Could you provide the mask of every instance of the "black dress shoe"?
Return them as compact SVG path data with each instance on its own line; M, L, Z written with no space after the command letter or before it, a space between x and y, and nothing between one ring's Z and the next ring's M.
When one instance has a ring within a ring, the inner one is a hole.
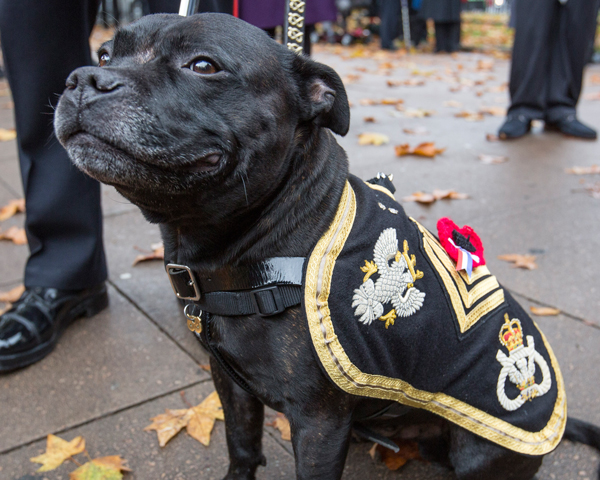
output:
M558 131L568 136L593 140L597 139L597 132L579 121L574 114L571 114L555 122L545 122L545 129L553 131Z
M527 134L531 128L531 120L522 114L516 115L509 114L500 129L498 134L499 138L504 140L509 139L514 139L519 138Z
M78 318L83 316L90 317L96 314L108 306L108 297L106 287L104 283L88 289L75 291L60 290L52 288L36 287L28 288L10 310L0 316L0 373L20 368L39 361L51 352L65 328Z

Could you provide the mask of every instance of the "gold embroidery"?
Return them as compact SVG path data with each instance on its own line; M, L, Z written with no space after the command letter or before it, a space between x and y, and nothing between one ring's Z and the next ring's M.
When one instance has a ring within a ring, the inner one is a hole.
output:
M377 267L373 261L369 261L365 260L365 266L359 268L364 272L366 273L363 280L363 283L367 281L370 276L377 272Z
M396 200L394 195L391 192L391 191L384 187L380 185L376 184L372 184L368 182L364 183L371 188L371 189L379 191L385 194L394 200Z
M346 241L353 224L356 210L356 200L351 187L347 183L333 222L328 230L318 243L309 259L306 272L305 305L311 338L321 362L333 382L349 394L397 401L403 404L431 411L468 430L514 451L531 455L543 455L553 450L561 440L567 419L566 409L567 405L563 379L556 358L544 335L540 332L556 376L557 397L552 414L546 426L538 432L529 432L503 421L446 394L422 391L401 380L361 372L348 358L334 330L328 305L332 273L336 260ZM501 289L487 300L488 304L480 304L475 308L484 311L501 298L500 304L505 300ZM488 300L495 296L495 301Z
M379 320L385 321L385 328L388 329L389 325L394 325L394 322L397 317L395 309L392 309L389 313L380 317Z
M425 251L440 276L451 299L452 304L457 317L461 333L463 333L473 326L479 319L496 308L504 302L504 294L495 277L491 275L489 271L485 265L474 269L470 281L466 275L460 275L456 270L452 261L434 236L420 224L411 218L423 235L423 243ZM475 281L483 279L468 291L467 285L472 285ZM494 291L492 295L481 301L483 297ZM475 306L467 315L466 310L471 308Z
M409 259L408 252L409 247L408 246L407 240L404 240L403 245L403 250L402 254L405 259L414 282L418 279L423 278L423 272L418 270L415 272L414 268L416 265L416 257L413 253ZM399 260L399 256L396 260L397 261Z

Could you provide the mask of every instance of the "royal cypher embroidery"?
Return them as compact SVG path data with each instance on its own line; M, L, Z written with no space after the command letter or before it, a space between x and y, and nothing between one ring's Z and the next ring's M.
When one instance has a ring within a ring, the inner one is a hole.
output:
M352 307L356 307L354 316L360 316L359 321L364 324L370 325L376 317L385 322L385 328L393 325L397 316L406 317L411 315L420 309L424 304L425 293L414 287L415 281L423 277L423 272L415 270L416 262L415 255L408 256L408 242L404 240L402 253L398 249L398 242L395 228L388 228L381 233L374 247L373 256L374 261L365 261L365 265L361 269L365 274L362 285L354 291ZM391 302L394 308L384 315L384 306L384 305ZM375 273L379 273L379 278L374 282L370 277Z

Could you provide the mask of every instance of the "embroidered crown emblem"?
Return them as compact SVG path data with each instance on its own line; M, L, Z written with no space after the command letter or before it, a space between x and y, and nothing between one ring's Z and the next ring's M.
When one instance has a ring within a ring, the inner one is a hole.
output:
M502 407L509 411L517 410L526 402L545 394L550 390L552 383L550 371L546 361L539 352L535 350L534 336L526 335L527 345L524 345L521 321L515 318L511 319L505 314L505 322L502 326L499 333L499 341L510 351L508 356L501 350L497 350L496 359L502 366L497 385L497 396ZM521 392L513 399L508 398L505 388L507 379ZM542 379L540 383L536 383L535 376L537 368L541 371Z
M501 343L511 352L519 347L523 346L523 338L522 331L521 322L517 319L510 320L508 314L505 313L505 322L500 331L499 338Z

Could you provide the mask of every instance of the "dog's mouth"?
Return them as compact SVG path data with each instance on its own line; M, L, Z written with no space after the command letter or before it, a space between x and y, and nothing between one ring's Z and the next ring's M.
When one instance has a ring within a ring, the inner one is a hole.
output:
M219 170L222 163L223 154L213 149L201 153L191 161L168 163L164 161L160 162L152 162L131 153L110 141L86 131L80 130L71 134L64 142L75 164L89 175L104 183L123 186L131 185L132 181L137 181L146 174L153 172L157 175L161 173L172 174L178 173L207 175ZM140 166L144 166L143 170L139 170Z

